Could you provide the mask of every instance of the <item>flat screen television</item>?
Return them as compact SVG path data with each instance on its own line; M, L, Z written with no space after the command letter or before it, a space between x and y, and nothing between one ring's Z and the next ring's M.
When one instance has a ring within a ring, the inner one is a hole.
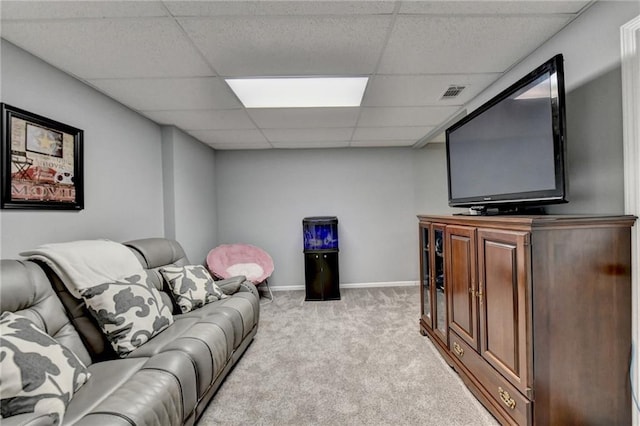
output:
M528 208L568 202L568 182L565 166L565 103L563 65L563 58L559 53L446 130L446 147L449 205L453 207L470 207L470 214L480 214L487 211L507 212L524 212Z

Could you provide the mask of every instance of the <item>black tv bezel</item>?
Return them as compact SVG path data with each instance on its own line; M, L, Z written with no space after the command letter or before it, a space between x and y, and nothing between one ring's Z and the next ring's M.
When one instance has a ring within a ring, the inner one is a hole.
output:
M448 201L449 207L469 207L477 209L497 208L507 210L516 210L522 207L541 206L568 202L568 181L565 160L566 156L565 97L563 54L557 54L466 116L455 123L446 130L446 153L447 169ZM504 194L480 194L473 197L453 198L451 192L450 133L462 127L476 117L488 110L546 73L553 74L555 71L557 82L557 96L552 98L552 116L555 182L556 186L554 189Z

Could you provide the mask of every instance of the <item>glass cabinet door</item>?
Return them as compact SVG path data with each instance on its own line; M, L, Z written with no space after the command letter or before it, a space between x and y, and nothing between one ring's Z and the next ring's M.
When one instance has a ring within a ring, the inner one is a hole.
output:
M445 234L445 226L433 225L433 260L432 264L433 284L433 288L432 292L433 298L433 309L434 313L433 318L433 327L437 334L447 346L448 342L447 321L447 305L445 293L446 288L444 252Z
M432 298L431 267L430 233L430 226L420 227L421 247L421 299L422 319L429 328L433 328L432 317Z

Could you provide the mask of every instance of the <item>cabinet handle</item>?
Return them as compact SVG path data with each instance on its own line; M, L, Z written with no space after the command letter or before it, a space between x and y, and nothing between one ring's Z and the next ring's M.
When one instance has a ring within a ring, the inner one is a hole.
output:
M501 399L504 404L512 410L514 410L516 406L516 401L512 398L508 392L504 390L500 387L498 387L498 391Z
M453 349L456 354L461 358L462 358L464 354L464 350L457 342L453 342Z

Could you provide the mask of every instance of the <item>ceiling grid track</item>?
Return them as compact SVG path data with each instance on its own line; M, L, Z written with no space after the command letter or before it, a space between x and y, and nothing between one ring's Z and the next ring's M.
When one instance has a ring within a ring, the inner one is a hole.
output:
M499 78L594 4L593 0L538 2L503 1L499 2L407 1L236 1L214 0L191 2L160 0L121 2L51 0L44 2L1 0L2 42L9 42L160 125L173 126L215 149L331 148L360 147L419 147L429 142L442 142L441 133L450 119L485 92ZM360 107L278 108L246 108L225 78L270 77L369 77ZM466 87L455 99L442 99L443 92L451 85Z
M367 86L365 90L365 94L375 76L378 75L378 70L386 49L388 45L389 40L393 31L400 8L402 2L396 1L394 5L394 9L392 13L391 20L388 27L383 45L374 68L373 72L369 76L369 80ZM358 127L361 118L362 112L362 105L359 109L358 113L349 142L349 147L351 147L353 142L353 138Z

